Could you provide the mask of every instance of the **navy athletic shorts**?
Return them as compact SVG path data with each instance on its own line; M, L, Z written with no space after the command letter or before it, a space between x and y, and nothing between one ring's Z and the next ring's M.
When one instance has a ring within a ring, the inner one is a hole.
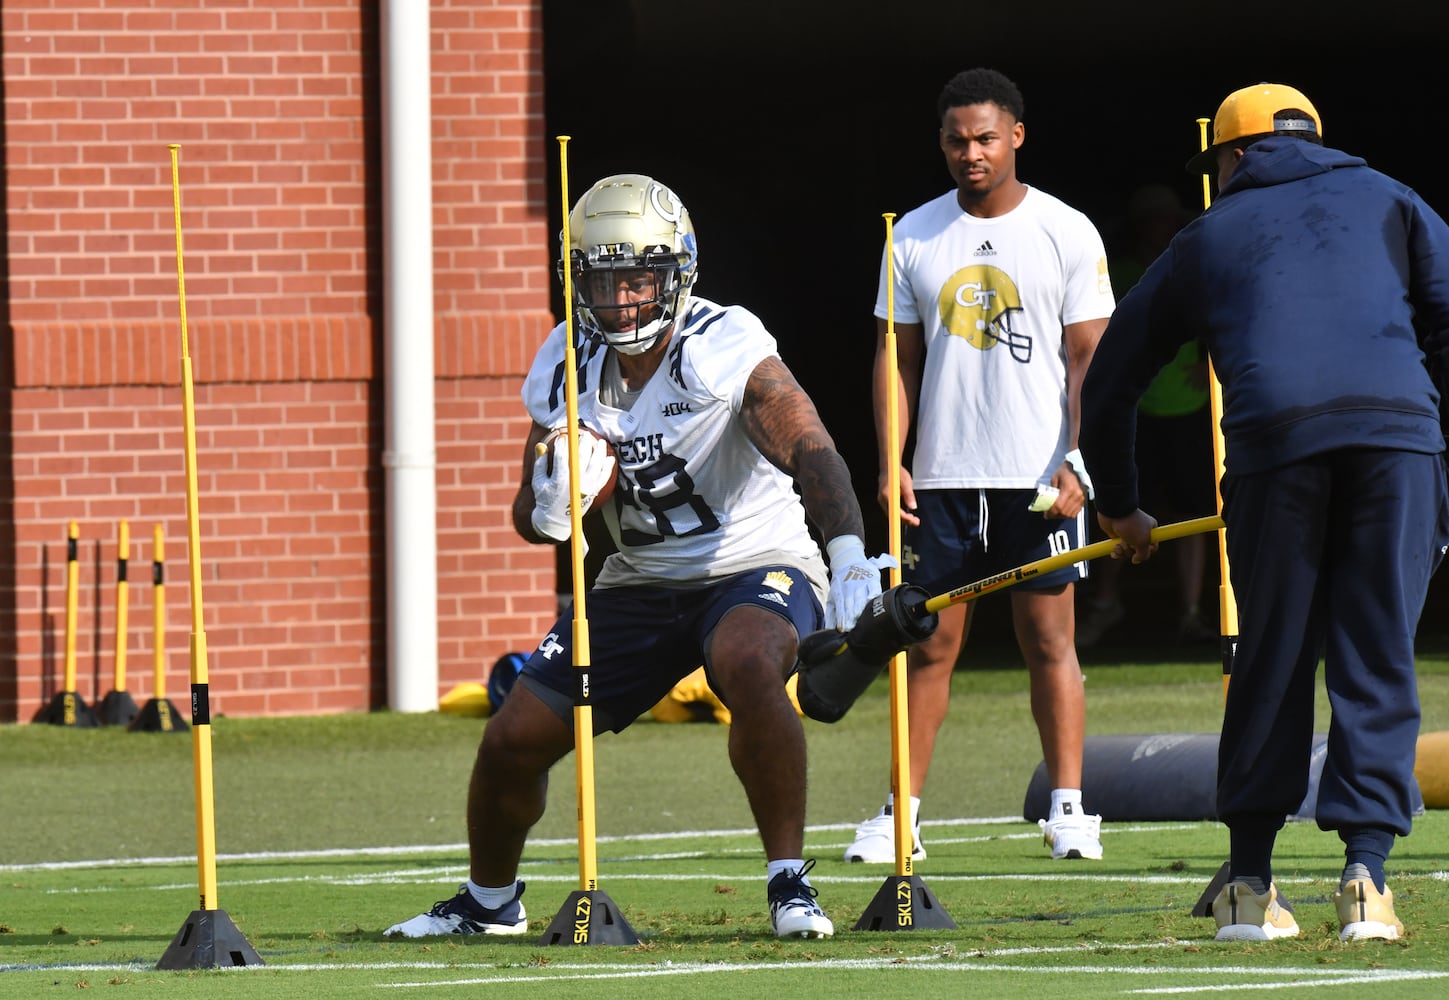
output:
M800 637L823 627L823 609L804 572L792 566L774 565L737 574L701 588L685 590L650 586L589 590L586 599L591 664L588 671L595 732L623 730L662 699L677 682L705 664L703 645L724 614L743 604L763 608L789 620ZM573 621L571 608L562 615L525 664L518 679L565 721L572 723L579 673L572 652Z
M1085 535L1085 506L1075 517L1049 520L1027 508L1036 497L1035 489L967 489L916 491L918 526L904 525L902 537L902 580L919 585L934 595L1079 547ZM1083 561L1021 582L1013 589L1034 590L1052 589L1087 577L1087 564Z

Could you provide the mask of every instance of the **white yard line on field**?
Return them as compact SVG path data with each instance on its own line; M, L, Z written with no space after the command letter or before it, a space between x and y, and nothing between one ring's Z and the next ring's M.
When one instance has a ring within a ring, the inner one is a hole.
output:
M394 856L438 853L467 853L467 843L380 846L375 847L219 854L217 861L321 859L329 857ZM8 864L0 864L0 872L44 871L93 868L189 864L195 861L194 855L182 855ZM665 832L596 837L597 844L663 841L681 839L755 837L758 832L752 828ZM1024 822L1018 816L926 821L923 826L958 826L1018 824ZM576 838L541 839L528 842L535 847L552 847L578 843ZM830 824L807 827L807 833L855 829L855 824Z
M412 884L456 887L467 879L466 869L441 874L437 869L377 872L361 875L308 875L221 879L218 885L224 888L289 884L327 885L337 887ZM1013 873L970 875L953 875L930 873L931 883L1010 882L1085 882L1142 885L1202 885L1202 876L1148 876L1050 873L1034 874ZM695 872L641 873L611 869L603 880L613 884L624 882L693 882L728 883L741 881L742 873ZM41 890L44 894L59 895L122 891L155 891L170 892L195 887L194 881L143 886L124 884L113 886L89 883L84 886ZM847 884L879 884L888 872L884 866L875 866L878 873L841 876L812 873L812 881L819 886ZM545 874L533 870L526 861L518 874L529 885L578 883L578 873ZM1278 883L1313 882L1310 878L1280 878Z
M1291 988L1346 985L1389 985L1406 981L1449 977L1449 972L1346 969L1327 972L1321 968L1281 968L1221 967L1190 969L1159 966L1081 965L1020 966L989 960L1007 956L1034 957L1049 954L1078 953L1086 951L1124 951L1183 946L1192 942L1176 942L1141 945L1103 945L1012 949L950 956L938 955L901 958L811 960L810 970L890 970L894 975L908 972L969 973L995 972L1008 974L1043 973L1055 976L1075 974L1172 977L1204 976L1215 980L1209 984L1124 990L1124 994ZM530 983L536 984L737 972L747 969L752 973L801 970L800 962L732 963L663 963L648 967L616 965L551 965L535 974L518 974L430 981L418 980L376 984L378 988L409 989Z
M220 862L404 856L424 854L453 853L467 855L466 843L428 845L409 845L219 854L216 859ZM47 871L100 868L188 865L195 862L195 855L179 855L7 864L0 864L0 872ZM698 830L596 837L599 845L707 838L758 837L754 828L735 829ZM923 821L922 827L1016 826L1026 822L1019 817L989 817ZM932 838L935 843L963 843L1007 839L1027 839L1041 836L1039 832L1028 831L954 839ZM1191 829L1197 824L1166 825L1153 824L1148 826L1104 827L1106 833L1160 832ZM572 845L577 843L576 837L529 840L529 847L540 848ZM806 827L807 834L855 829L855 824L824 824Z
M1350 985L1387 986L1410 981L1449 978L1449 971L1292 967L1270 968L1239 966L1184 967L1101 964L1054 964L1038 967L1013 964L1002 959L1111 952L1122 953L1215 946L1215 942L1177 939L1163 942L1117 944L1092 942L1070 945L971 950L967 952L857 959L813 959L807 964L810 971L889 970L896 975L910 972L1087 975L1113 974L1136 977L1174 977L1178 984L1123 990L1124 995L1170 995L1240 990L1271 990ZM615 963L549 963L547 967L449 961L445 962L390 962L274 964L218 969L230 975L353 971L484 972L495 974L436 980L409 980L373 984L382 989L426 989L513 984L549 984L749 971L753 974L800 971L805 965L800 962L661 962L650 965ZM47 971L99 972L141 969L134 963L72 963L0 965L0 972ZM1212 981L1183 986L1181 979L1199 977Z
M1312 977L1284 982L1258 983L1251 984L1250 988L1256 990L1275 990L1324 986L1365 985L1389 985L1415 980L1438 979L1449 977L1449 971L1379 970L1364 970L1353 975L1353 970L1340 970L1328 975L1316 969ZM1225 984L1220 983L1195 986L1180 986L1147 988L1125 991L1130 994L1170 995L1241 990L1248 984L1238 983ZM1281 973L1287 970L1277 970Z

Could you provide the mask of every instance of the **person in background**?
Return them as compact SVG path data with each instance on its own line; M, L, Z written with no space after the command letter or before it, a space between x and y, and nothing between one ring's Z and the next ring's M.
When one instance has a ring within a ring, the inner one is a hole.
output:
M571 488L565 426L566 323L552 329L522 385L523 402L532 419L513 511L514 528L531 543L559 544L572 535L571 498L581 493L585 510L616 469L619 480L601 510L615 546L587 595L592 652L588 678L595 729L623 731L703 663L709 684L732 714L727 749L758 826L765 854L765 891L772 930L779 937L824 938L834 925L818 904L803 855L806 806L806 744L801 720L786 691L800 636L823 627L848 629L881 587L882 560L864 556L862 515L847 470L813 404L778 355L775 340L751 312L694 296L699 254L691 217L673 190L645 175L623 174L600 179L574 206L560 267L570 267L575 305L579 489ZM517 870L528 832L544 812L549 769L576 747L573 720L578 678L570 617L564 614L529 657L501 709L485 726L467 794L470 877L456 894L385 932L409 938L448 934L523 934L528 927ZM807 527L807 514L824 540L830 571Z
M899 467L903 578L933 593L1081 546L1091 483L1076 447L1080 383L1114 303L1103 240L1087 216L1017 177L1017 154L1025 139L1023 99L1015 83L993 68L960 72L945 85L938 99L939 144L955 188L902 216L885 251L875 311L877 322L874 395L879 462L879 501L889 511L889 470ZM1088 814L1080 796L1086 709L1083 680L1074 644L1074 585L1087 571L1079 564L1033 578L1013 588L1009 598L1019 648L1028 669L1031 707L1052 787L1049 819L1040 820L1053 859L1101 859L1100 816ZM906 653L913 859L927 856L919 837L919 805L938 734L947 713L952 675L978 604L966 601L941 610L938 630ZM890 864L895 858L893 795L877 815L862 823L844 856L849 861ZM890 384L887 333L889 280L893 273L898 379ZM898 397L899 437L891 440L887 415L890 396ZM911 429L916 439L907 469L902 459Z
M1223 387L1225 467L1221 486L1230 571L1239 609L1239 642L1220 729L1216 812L1229 831L1229 879L1211 905L1220 941L1297 937L1300 925L1272 880L1276 834L1305 797L1310 779L1317 667L1321 655L1332 718L1317 799L1316 823L1344 844L1345 860L1334 899L1341 939L1396 939L1404 932L1384 870L1396 839L1409 834L1419 722L1414 639L1430 579L1449 545L1449 501L1444 464L1443 363L1449 356L1449 225L1412 190L1345 152L1322 145L1322 120L1305 93L1282 83L1263 83L1235 90L1217 108L1212 145L1189 162L1189 170L1215 176L1220 193L1208 210L1182 230L1122 301L1103 336L1083 389L1081 447L1095 475L1099 526L1119 543L1113 555L1139 562L1152 556L1154 518L1140 508L1133 444L1133 410L1153 375L1190 339L1204 343Z
M1170 522L1216 513L1215 464L1209 402L1209 371L1206 356L1197 340L1186 342L1150 383L1138 405L1136 453L1144 505ZM1130 198L1120 242L1112 246L1111 270L1113 289L1120 295L1131 288L1191 216L1171 187L1164 184L1149 184L1137 189ZM1173 548L1178 617L1174 624L1176 637L1189 643L1212 639L1220 633L1204 622L1201 605L1210 536L1200 533L1175 540ZM1077 646L1084 649L1095 645L1128 613L1121 591L1122 562L1107 559L1093 570L1084 618L1077 629Z

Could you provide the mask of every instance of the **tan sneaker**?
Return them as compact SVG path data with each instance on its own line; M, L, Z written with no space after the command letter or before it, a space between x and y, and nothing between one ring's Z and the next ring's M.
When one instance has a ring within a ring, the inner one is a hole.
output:
M1219 893L1212 905L1212 912L1218 926L1216 941L1262 941L1298 936L1299 928L1291 911L1279 898L1275 885L1270 885L1265 893L1257 894L1245 883L1231 880Z
M1394 910L1392 891L1387 888L1380 894L1371 879L1355 879L1333 894L1333 898L1342 929L1339 936L1341 941L1362 940L1397 940L1403 933L1404 929Z

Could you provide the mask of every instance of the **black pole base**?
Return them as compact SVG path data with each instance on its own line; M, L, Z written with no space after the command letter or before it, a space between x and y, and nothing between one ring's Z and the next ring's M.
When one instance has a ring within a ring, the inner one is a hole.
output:
M133 732L156 732L187 731L190 727L182 717L174 703L165 698L160 699L152 698L141 708L129 725L129 730Z
M238 929L224 910L196 910L189 915L155 968L159 970L177 970L253 966L265 964Z
M139 708L129 692L120 690L113 690L104 697L97 708L97 713L103 725L110 726L129 726L138 714Z
M1213 918L1212 904L1222 889L1231 879L1230 862L1224 862L1204 891L1192 910L1191 915L1195 917Z
M601 890L577 890L571 893L538 943L542 945L631 945L639 943L639 938L607 894Z
M853 929L869 931L903 931L917 929L955 929L957 925L922 880L915 875L893 875L887 878Z
M38 713L34 721L56 725L79 728L93 728L98 726L97 718L81 696L71 690L56 694L49 704Z

